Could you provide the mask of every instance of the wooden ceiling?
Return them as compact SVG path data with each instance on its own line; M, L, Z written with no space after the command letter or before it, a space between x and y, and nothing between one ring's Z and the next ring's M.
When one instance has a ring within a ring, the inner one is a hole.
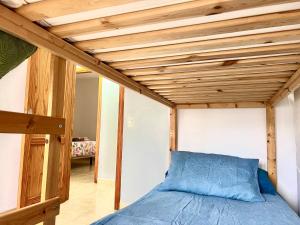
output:
M284 93L290 91L289 86L300 77L300 0L145 0L45 0L20 6L15 11L19 14L45 27L50 32L68 41L78 48L90 54L168 100L176 104L200 104L255 102L262 103L276 100Z

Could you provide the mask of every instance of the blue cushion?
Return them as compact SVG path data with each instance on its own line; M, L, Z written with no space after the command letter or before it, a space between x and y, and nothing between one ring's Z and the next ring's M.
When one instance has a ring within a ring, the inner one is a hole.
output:
M272 183L269 178L267 171L264 170L259 168L258 171L258 179L260 190L261 193L268 194L276 195L276 191Z
M170 168L169 168L167 177L160 187L160 191L181 191L204 195L209 195L253 202L265 201L260 192L257 175L258 167L258 159L244 159L236 157L222 155L186 152L180 151L175 152L172 152L172 156Z

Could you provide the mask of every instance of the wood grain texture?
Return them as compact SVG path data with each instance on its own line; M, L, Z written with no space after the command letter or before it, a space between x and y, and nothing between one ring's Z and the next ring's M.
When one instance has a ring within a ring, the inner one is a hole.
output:
M64 90L65 90L64 95L63 116L66 122L65 127L65 133L63 137L63 141L61 149L60 157L59 188L59 193L61 202L66 202L69 198L70 179L71 167L71 158L73 129L73 125L75 102L75 98L76 76L76 65L70 61L66 61L65 68L65 76L66 78Z
M26 225L32 225L37 224L46 220L49 218L54 217L59 214L60 205L60 201L59 198L53 198L46 201L19 209L10 211L9 212L0 214L0 224L3 225Z
M274 186L276 187L277 183L277 172L276 153L276 143L275 124L275 112L274 108L269 102L266 106L266 117L267 125L266 123L267 131L267 158L268 166L267 164L268 169L268 173L271 180Z
M277 13L255 16L235 19L199 24L174 28L144 32L132 34L110 37L81 41L75 43L75 46L82 49L97 49L98 51L105 52L113 51L116 49L126 50L131 49L159 46L184 43L195 41L206 40L211 39L211 36L218 35L231 34L231 36L243 36L240 34L233 34L236 32L251 31L255 33L265 33L266 28L294 25L300 25L300 11L296 10L297 11L292 11Z
M121 187L122 167L122 162L123 142L123 136L124 116L124 97L125 91L124 87L120 86L119 93L119 104L118 123L118 127L117 146L117 150L116 167L116 171L115 190L114 210L119 210L120 206L121 191Z
M265 67L272 65L287 65L296 64L300 67L300 55L291 55L287 56L282 56L272 57L253 59L228 60L216 62L204 62L188 64L180 65L174 65L157 67L147 68L136 69L124 70L122 72L127 75L134 76L146 75L161 74L170 73L191 72L195 71L214 70L232 68L241 68L250 67L254 69L262 66Z
M61 136L55 135L50 136L48 156L47 169L45 189L45 199L47 200L59 196L60 165L61 152L63 149L63 144L60 142ZM66 66L66 60L59 57L53 55L53 59L54 63L53 68L54 75L53 73L52 99L51 116L57 116L64 117L64 109L66 89L67 85ZM52 217L44 221L44 225L55 225L55 217Z
M132 69L154 67L158 67L162 66L175 65L187 63L195 63L220 61L224 61L237 60L247 58L256 58L274 56L278 54L282 54L286 55L293 54L300 54L300 44L283 44L281 45L270 46L260 47L255 47L233 50L229 50L212 52L208 52L188 54L164 57L159 57L155 58L125 61L113 62L109 64L111 66L117 69L121 69L123 70L128 69Z
M170 151L176 151L178 147L177 144L177 137L178 133L177 126L177 108L173 107L175 108L170 109L170 135L169 133L170 141Z
M274 95L270 101L270 103L274 105L276 104L286 97L287 95L295 90L300 87L300 66L299 68L290 78L278 92Z
M275 32L264 34L258 34L236 37L208 40L177 44L144 48L135 49L120 51L108 52L96 54L97 57L103 61L111 62L142 59L151 58L171 56L178 55L189 54L193 54L203 52L217 51L227 49L239 49L258 45L263 46L273 45L277 43L281 44L286 42L297 41L299 42L300 36L300 30L292 30L290 31L285 31Z
M4 111L0 111L0 133L6 133L41 134L63 134L64 132L65 120L62 118L58 118L28 114L11 112Z
M176 107L178 109L199 109L218 108L265 108L266 106L264 102L236 102L234 103L212 103L194 104L177 104Z
M51 52L40 48L30 57L27 73L27 82L25 104L25 112L30 112L34 114L46 116L48 115L50 93L52 88L51 85L51 80L53 75L52 68L52 56ZM41 195L44 159L45 143L42 145L36 145L34 140L39 139L45 139L46 135L32 134L27 134L23 137L22 156L19 198L19 207L27 206L41 201Z
M279 0L271 1L272 0L264 1L245 1L245 0L237 2L236 0L215 0L203 1L190 1L183 3L160 7L128 13L124 13L117 15L101 17L94 19L56 26L50 28L49 31L63 38L70 37L78 35L119 30L148 25L152 24L156 24L155 29L160 29L165 28L159 24L162 22L170 22L174 21L172 27L176 26L176 21L181 20L204 16L220 14L221 13L244 9L277 3L294 2L292 1L283 1ZM140 32L137 28L134 32Z
M96 72L120 84L132 89L166 105L172 107L174 104L167 100L138 83L129 78L121 73L95 58L83 52L72 45L61 39L35 24L23 17L1 5L0 6L0 29L11 34L20 38L39 47L43 47L49 49L52 53L67 59L71 60Z
M101 123L102 107L102 83L103 79L102 76L99 76L98 79L98 98L97 113L97 117L96 136L96 148L95 157L94 176L94 183L97 183L98 179L99 160L100 146Z
M139 10L146 9L151 5L150 8L163 6L164 5L173 4L171 3L175 1L158 1L154 4L149 4L149 2L145 1L141 3L137 0L84 0L52 0L50 1L42 1L29 4L23 6L17 9L17 12L33 21L62 16L100 9L106 9L113 12L106 14L120 14L114 11L118 10L121 13L136 11L133 6L139 3L140 5ZM182 0L176 2L187 2L191 0ZM129 7L126 5L132 3ZM125 10L121 8L126 8Z

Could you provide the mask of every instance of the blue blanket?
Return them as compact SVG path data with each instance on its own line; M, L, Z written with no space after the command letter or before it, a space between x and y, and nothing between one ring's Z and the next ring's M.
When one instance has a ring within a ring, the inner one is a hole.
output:
M279 195L271 195L267 194L263 195L266 200L265 202L257 202L251 203L242 201L210 196L197 195L183 192L167 191L166 192L158 191L156 187L155 189L133 204L92 224L95 225L300 225L300 219L295 213Z

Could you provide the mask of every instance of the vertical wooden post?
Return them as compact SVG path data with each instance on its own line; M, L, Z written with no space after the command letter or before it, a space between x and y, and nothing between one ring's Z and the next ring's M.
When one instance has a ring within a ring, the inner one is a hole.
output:
M122 164L122 160L123 140L123 135L124 115L124 87L120 86L119 93L119 104L118 123L118 131L117 150L116 170L115 190L115 196L114 209L117 210L120 208L121 184Z
M63 146L60 141L60 137L56 135L50 135L48 159L46 183L45 198L46 200L55 197L59 195L59 177L60 155ZM52 101L52 107L51 116L58 117L64 117L64 107L66 80L66 60L56 56L53 56L52 62L53 64L53 87L52 94L53 92ZM55 225L55 217L45 220L44 225Z
M175 107L171 109L170 116L170 151L176 151L177 149L177 110Z
M267 136L267 144L268 172L270 178L274 185L276 186L277 182L277 176L276 157L276 143L275 124L275 113L274 108L271 104L267 104L266 107Z
M100 140L101 124L101 120L102 102L102 76L99 76L98 85L98 101L97 114L97 118L96 135L96 146L95 159L94 176L94 183L97 183L98 177L99 156L100 146Z
M70 177L71 169L71 150L72 146L73 126L74 111L75 99L76 77L76 65L70 61L66 61L65 80L64 95L63 104L64 102L63 109L63 116L65 119L65 133L61 152L60 167L60 173L59 188L60 198L61 202L66 202L69 198Z

